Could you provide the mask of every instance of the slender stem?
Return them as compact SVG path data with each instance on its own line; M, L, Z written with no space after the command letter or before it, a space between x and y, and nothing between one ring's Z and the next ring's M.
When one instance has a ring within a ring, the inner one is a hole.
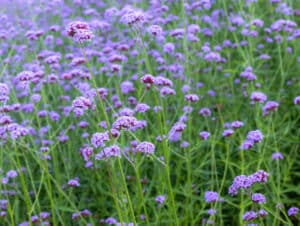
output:
M143 208L144 212L145 218L146 223L149 224L149 217L147 211L147 209L144 197L142 188L140 175L138 166L136 166L135 169L136 179L138 190L139 199L142 203Z
M109 177L110 184L112 192L113 197L117 211L118 215L120 221L123 222L123 218L122 213L120 207L118 203L117 193L114 185L113 180L111 173L111 167L109 162L107 162L106 167L107 165L107 170Z
M22 166L20 160L19 154L16 154L17 157L16 160L19 171L19 172L21 183L22 188L25 201L25 203L27 211L28 218L30 226L32 226L32 223L30 214L31 210L31 206L32 204L29 196L29 192L27 188L26 183L22 169ZM18 153L18 151L15 144L14 145L14 149L15 153Z
M53 223L54 226L57 225L56 220L55 206L54 203L52 191L51 179L49 175L50 175L49 170L49 166L47 161L45 158L44 162L46 165L45 169L46 171L46 181L47 179L46 184L47 182L46 189L47 191L49 196L51 208L52 219Z
M127 186L126 179L125 177L123 168L120 158L117 159L117 160L120 171L123 184L123 188L124 187L127 200L129 206L129 210L133 221L134 225L137 225L135 216L132 203L129 193Z
M10 220L10 225L13 226L15 226L14 214L10 204L10 202L8 202L7 207L7 208L9 215L11 222Z

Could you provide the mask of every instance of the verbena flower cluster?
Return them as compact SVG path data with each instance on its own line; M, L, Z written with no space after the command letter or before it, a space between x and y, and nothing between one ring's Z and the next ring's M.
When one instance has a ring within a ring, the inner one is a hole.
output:
M233 196L237 195L239 190L243 189L246 190L251 188L254 184L259 183L263 183L267 182L269 175L268 173L262 170L260 170L256 172L255 173L248 176L244 175L241 175L234 178L233 182L229 188L228 193L232 196Z
M255 145L253 144L260 143L262 141L263 137L263 135L261 131L259 130L256 130L248 132L246 139L243 143L241 147L242 150L246 150L250 149Z
M68 36L73 37L75 41L79 43L83 43L87 41L91 41L92 40L94 36L91 30L89 25L85 22L79 21L75 21L68 24L66 31L67 29L67 32Z

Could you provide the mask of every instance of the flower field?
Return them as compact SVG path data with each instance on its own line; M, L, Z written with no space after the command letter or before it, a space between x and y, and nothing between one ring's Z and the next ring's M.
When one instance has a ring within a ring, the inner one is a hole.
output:
M91 0L0 0L0 212L0 226L30 226L157 225L167 226L214 225L253 225L265 226L300 225L300 2L291 0L115 0L108 1Z

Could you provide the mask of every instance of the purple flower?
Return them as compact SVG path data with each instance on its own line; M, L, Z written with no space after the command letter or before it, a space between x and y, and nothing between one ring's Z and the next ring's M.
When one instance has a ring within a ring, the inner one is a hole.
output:
M250 176L254 177L253 178L253 181L256 183L263 183L267 182L267 180L269 176L270 175L266 172L262 170L260 170Z
M78 123L78 127L83 128L87 128L89 124L89 123L85 121L81 121Z
M211 112L209 108L202 108L199 110L199 114L203 116L203 117L207 117L211 115Z
M85 161L88 161L90 157L93 153L93 148L88 146L81 148L80 152L83 157Z
M272 160L283 160L284 158L283 154L279 152L275 152L277 153L273 153L272 156Z
M8 200L0 200L0 209L4 210L8 210L7 209Z
M267 97L264 93L260 92L253 92L251 95L250 99L255 102L263 103L264 102L267 100Z
M135 107L135 111L140 113L144 113L148 111L150 108L147 104L141 103L137 104L137 106Z
M207 212L209 215L214 215L218 212L214 209L212 208L210 209L208 209Z
M189 102L197 102L199 99L198 95L194 94L189 94L185 95L185 100Z
M24 89L28 88L30 83L34 76L33 72L31 71L23 71L19 73L18 73L15 78L15 80L17 84L18 87Z
M266 54L262 54L258 57L262 60L268 60L272 58L268 55Z
M171 134L175 132L183 132L186 127L186 124L182 122L178 121L180 122L176 122L172 127L169 133L170 134Z
M227 129L223 131L222 136L225 137L229 137L234 134L234 130L230 129Z
M121 91L123 94L127 94L135 91L134 84L132 82L128 81L123 81L120 86L121 87Z
M113 123L112 128L118 130L128 130L138 125L139 124L138 120L134 117L130 116L122 116L120 117Z
M190 88L190 86L186 84L185 83L182 87L182 89L181 89L183 93L185 93L189 92ZM186 94L185 99L188 100L186 97L187 96ZM190 96L187 97L190 98Z
M298 96L294 98L294 104L296 105L300 105L300 96Z
M53 65L58 64L61 59L61 55L59 54L56 54L49 56L44 59L44 62L49 65Z
M164 52L169 54L173 53L175 49L175 45L172 43L166 43L163 48L163 50Z
M46 110L42 110L37 113L37 114L39 118L43 118L47 116L48 112Z
M247 189L251 187L253 183L254 182L250 179L252 178L244 175L241 175L236 177L235 178L233 182L233 184L235 184L238 188Z
M269 174L266 172L262 170L260 170L249 176L243 175L238 176L234 178L234 180L232 184L229 188L228 193L232 196L234 196L238 194L239 189L249 189L253 184L258 183L263 183L267 182L267 181Z
M8 184L9 180L9 178L5 177L3 177L1 183L4 185Z
M86 217L88 217L92 215L92 213L87 209L83 209L85 210L80 211L81 216Z
M161 27L157 25L152 25L147 29L149 33L150 34L154 36L158 36L161 35L163 31Z
M122 222L118 222L115 226L135 226L135 224L131 222L127 223Z
M173 82L170 80L166 78L161 76L157 76L156 78L155 76L154 82L156 86L173 86Z
M135 131L138 129L142 129L146 127L147 125L147 121L145 120L142 120L138 121L137 125L132 127L131 130L132 131L134 132Z
M121 151L119 147L120 146L114 145L112 146L110 146L105 148L99 153L95 156L95 160L100 160L107 159L111 157L119 157L120 159L121 155Z
M117 220L111 217L107 218L107 220L106 218L105 223L109 225L113 225L117 224Z
M10 91L10 90L7 84L3 83L0 83L0 96L5 96L9 95Z
M242 145L241 148L241 150L247 150L251 149L254 145L254 142L249 140L245 140Z
M260 130L254 130L256 131L252 131L248 132L247 136L247 140L250 141L252 141L254 143L258 143L262 141L263 137L263 135Z
M211 8L213 1L209 0L200 0L193 2L191 5L191 9L195 10L196 9L201 10L206 9L204 10L209 10Z
M195 24L190 24L187 29L188 31L188 33L195 34L199 33L200 32L200 28L199 25Z
M76 97L76 99L72 102L72 106L75 110L77 108L85 110L90 109L94 108L93 107L93 102L89 99L85 97L81 96L80 97Z
M176 91L175 90L168 87L162 87L160 90L160 95L163 97L167 95L176 95Z
M231 127L235 129L241 128L244 124L243 122L239 121L235 121L231 123Z
M36 216L31 216L31 221L34 223L38 223L39 221L39 217L35 215Z
M188 33L187 36L187 40L190 42L199 42L200 39L196 36L194 34Z
M80 217L80 213L73 213L72 216L72 220L75 220L79 218Z
M266 199L264 195L260 193L255 193L253 194L252 195L252 201L259 204L263 204L266 203Z
M169 138L170 142L177 142L181 140L182 132L175 132L177 131L173 132L169 134Z
M0 211L0 217L4 218L5 216L6 218L7 212L6 211Z
M210 133L206 131L202 131L199 133L199 137L204 140L207 140L209 138L210 134Z
M110 132L112 136L112 137L117 138L121 135L120 134L119 130L113 129L111 129Z
M243 218L244 221L251 221L257 218L257 213L254 211L248 211L244 213Z
M260 130L254 130L256 131L252 131L248 132L246 140L244 141L241 147L242 150L247 150L251 149L254 145L256 143L258 143L262 141L263 137L262 132L261 134Z
M206 53L206 55L204 57L205 60L209 62L221 62L222 58L220 54L217 52L208 52L210 53Z
M40 218L42 218L44 220L48 219L50 217L50 213L46 212L42 212L39 214Z
M18 176L18 172L14 170L11 170L7 172L6 175L7 178L14 178Z
M155 81L155 77L149 74L144 75L141 79L141 81L145 84L153 84Z
M69 180L68 185L71 187L79 187L80 185L79 180L80 179L77 178Z
M68 36L72 37L76 34L78 30L88 30L90 29L89 25L85 22L79 21L76 21L72 22L68 24L66 29L67 31Z
M289 217L290 216L294 216L298 214L299 210L297 207L292 207L287 211Z
M131 109L129 108L122 108L121 110L120 108L119 115L122 116L133 116L135 112Z
M70 64L72 67L73 67L84 64L86 61L84 57L75 57L77 58L73 58Z
M273 101L269 101L261 108L263 109L263 113L264 115L268 115L271 112L276 112L279 106L279 104L277 102Z
M251 21L251 24L257 27L261 27L259 28L263 27L264 23L264 21L260 19L255 19Z
M121 23L126 24L132 26L134 25L137 26L141 25L144 21L145 20L145 16L143 12L141 11L131 9L129 10L121 17Z
M164 195L160 195L156 197L155 200L159 205L160 206L162 206L166 199L166 196Z
M10 92L8 85L4 83L0 83L0 103L3 102L1 103L6 103L8 100L8 96Z
M268 215L267 211L266 211L262 209L258 211L258 215L263 218L267 216Z
M6 115L2 115L1 117L0 115L0 125L7 125L12 123L13 121L10 116Z
M109 141L110 140L109 138L109 134L108 132L100 133L97 132L92 135L91 141L92 145L96 148L100 147L104 147L105 145L105 141Z
M245 78L249 81L253 81L257 79L255 74L253 73L252 68L252 67L248 67L245 69L246 70L240 73L240 77Z
M190 145L187 141L183 141L180 145L180 147L185 148L189 146Z
M186 31L182 28L177 28L175 29L170 32L170 36L175 37L177 39L178 39L182 38L185 32Z
M155 150L155 145L149 142L141 142L141 143L137 145L136 150L138 152L145 153L143 154L149 155L153 154Z
M193 107L189 106L184 106L183 108L183 112L187 114L192 113L193 109Z
M204 197L206 202L208 203L217 202L219 199L219 194L216 192L210 191L206 191Z

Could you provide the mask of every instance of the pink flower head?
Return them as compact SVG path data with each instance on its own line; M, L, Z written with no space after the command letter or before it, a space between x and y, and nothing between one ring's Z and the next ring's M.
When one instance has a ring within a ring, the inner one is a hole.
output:
M79 21L75 21L70 23L69 23L67 27L67 32L68 36L73 37L74 37L74 36L78 31L79 30L88 30L90 29L89 25L85 22Z
M94 36L89 26L86 22L78 21L74 21L76 22L71 22L67 27L67 33L69 37L73 37L76 42L83 43L83 42L92 40Z

